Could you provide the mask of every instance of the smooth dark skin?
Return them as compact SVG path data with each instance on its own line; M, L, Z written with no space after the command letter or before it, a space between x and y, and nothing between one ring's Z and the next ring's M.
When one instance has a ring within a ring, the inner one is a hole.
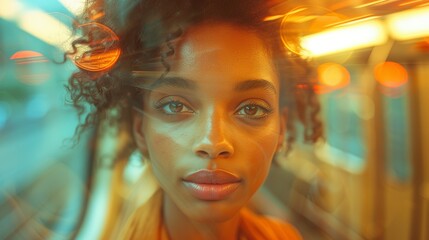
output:
M215 23L205 23L190 28L176 45L176 53L170 60L172 68L166 79L152 86L152 91L145 96L144 115L136 115L134 122L134 133L139 149L151 161L154 173L164 191L163 214L167 230L171 239L238 239L239 210L244 207L266 178L274 155L283 142L285 129L285 118L280 114L279 99L279 81L275 73L271 58L263 42L256 34L244 29L227 24ZM200 169L222 169L237 175L242 179L239 188L227 198L219 201L203 201L192 196L184 186L182 180L187 174Z

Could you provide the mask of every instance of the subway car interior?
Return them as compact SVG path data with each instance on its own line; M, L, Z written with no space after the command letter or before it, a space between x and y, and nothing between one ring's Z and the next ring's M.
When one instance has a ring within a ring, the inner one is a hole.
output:
M321 107L319 117L323 123L324 138L311 146L299 137L287 155L277 158L264 185L250 202L259 212L283 219L293 224L305 239L338 240L429 240L429 149L429 130L425 124L429 117L429 0L272 0L271 14L265 21L282 20L279 34L294 33L299 35L302 48L300 53L309 60L314 71L315 88ZM96 126L84 132L78 140L73 137L79 122L77 111L70 102L65 86L71 74L81 66L73 60L64 61L64 52L69 50L74 17L83 9L85 0L0 0L0 239L109 239L115 229L115 222L133 193L132 187L145 172L147 167L136 153L119 157L118 149L127 141L120 131L106 125ZM283 39L284 46L291 51L297 51L287 39ZM148 193L138 192L138 201L142 201Z

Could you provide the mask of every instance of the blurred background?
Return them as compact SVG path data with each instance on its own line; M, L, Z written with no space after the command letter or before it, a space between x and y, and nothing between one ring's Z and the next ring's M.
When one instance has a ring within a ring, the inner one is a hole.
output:
M260 211L275 215L295 224L306 239L337 239L376 240L429 239L429 151L425 144L429 139L429 131L425 124L429 119L429 96L429 0L273 0L272 16L265 21L283 18L282 33L298 32L302 37L303 54L312 59L317 73L317 90L322 106L321 118L325 125L325 141L312 146L299 142L288 156L279 160L278 166L274 166L269 177L254 203ZM77 123L76 111L69 104L64 86L69 76L76 68L72 62L62 63L63 54L72 39L71 26L73 17L82 7L82 0L0 0L0 239L99 239L109 235L109 227L120 199L126 199L124 189L136 180L144 167L137 157L115 163L112 152L121 144L96 129L86 132L76 145L72 139ZM285 46L296 52L289 43L284 39ZM114 184L119 178L121 186Z

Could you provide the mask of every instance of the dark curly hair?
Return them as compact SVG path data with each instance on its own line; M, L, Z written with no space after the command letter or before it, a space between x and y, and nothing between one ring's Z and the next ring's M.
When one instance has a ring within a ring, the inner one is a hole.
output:
M87 0L85 10L76 20L75 29L86 24L97 23L106 26L115 32L120 41L121 55L115 65L105 71L92 71L81 69L71 76L67 87L73 104L79 111L81 123L77 129L76 137L89 126L96 126L105 121L112 125L122 126L126 131L130 131L132 110L139 93L138 84L145 80L145 74L158 74L159 79L169 72L168 57L174 54L174 46L173 42L183 34L189 26L208 21L227 23L253 31L258 34L265 43L271 54L280 80L281 92L281 106L288 108L287 135L288 147L296 140L295 122L301 122L304 127L304 141L309 142L315 142L322 134L322 125L317 116L320 109L313 85L313 71L306 60L286 48L281 39L280 23L282 19L268 21L266 17L270 15L270 10L273 6L270 1L263 0L122 0ZM71 55L75 54L78 48L84 46L89 54L96 51L93 46L98 33L92 30L84 30L81 36L73 42L74 51L66 54ZM136 146L131 142L126 152L133 150ZM298 42L293 36L287 36L293 41ZM161 65L163 70L158 70Z

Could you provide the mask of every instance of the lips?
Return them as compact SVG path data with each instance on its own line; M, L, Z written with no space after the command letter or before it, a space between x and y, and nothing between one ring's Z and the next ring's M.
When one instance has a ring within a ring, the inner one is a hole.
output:
M229 196L236 191L240 184L241 178L227 171L223 170L209 170L203 169L186 176L183 180L183 183L186 189L188 189L193 196L201 200L210 201L216 201L225 199Z

